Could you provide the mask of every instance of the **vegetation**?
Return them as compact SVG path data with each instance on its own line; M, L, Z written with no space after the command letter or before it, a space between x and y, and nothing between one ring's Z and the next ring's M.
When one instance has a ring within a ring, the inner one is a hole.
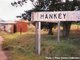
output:
M20 33L11 34L3 32L0 32L0 35L3 36L5 41L4 40L3 48L4 50L8 50L10 55L10 60L46 60L45 57L58 57L56 56L60 57L64 57L62 56L67 57L79 57L80 55L80 37L79 34L80 36L79 32L80 32L79 30L74 31L72 30L69 37L67 38L61 37L61 42L59 43L55 40L57 40L56 36L57 36L56 28L55 30L55 34L53 35L47 35L46 31L42 30L42 34L41 47L41 54L39 57L35 52L35 33L33 28L31 29L32 28L28 28L32 30L29 31L25 33L22 33L20 36Z
M31 18L31 12L36 11L69 11L80 10L80 1L75 0L71 1L72 0L65 0L65 2L61 0L37 0L36 4L35 2L34 4L34 0L30 0L33 4L35 8L29 11L25 11L21 16L18 16L24 19L28 19L30 22ZM61 22L61 23L63 26L63 36L66 37L67 36L68 37L70 31L70 27L72 23L73 22L68 21L70 22ZM54 24L57 25L54 23L42 23L42 27L46 27L46 25L49 31L48 32L49 35L53 35L52 29L54 25ZM11 5L13 6L16 5L20 5L21 6L25 4L22 4L28 0L20 0L22 1L15 2ZM20 3L19 4L19 2L20 2ZM16 4L15 5L15 3L16 3ZM44 26L44 24L45 24L45 25Z

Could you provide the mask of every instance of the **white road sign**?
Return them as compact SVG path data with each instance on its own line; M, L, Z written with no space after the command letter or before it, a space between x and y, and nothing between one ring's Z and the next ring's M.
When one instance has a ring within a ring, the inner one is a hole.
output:
M32 21L37 21L50 22L63 21L80 21L80 11L57 11L55 12L33 12L32 15Z

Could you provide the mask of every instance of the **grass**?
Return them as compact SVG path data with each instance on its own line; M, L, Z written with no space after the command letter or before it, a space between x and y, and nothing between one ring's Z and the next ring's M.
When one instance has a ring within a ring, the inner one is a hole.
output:
M61 57L65 56L63 57L67 56L68 57L74 56L72 57L78 57L79 56L80 58L80 40L79 35L75 34L78 32L76 30L74 34L74 31L71 32L69 37L67 38L65 38L61 37L61 39L60 43L58 43L56 37L56 33L53 35L47 35L46 32L42 31L43 33L42 32L41 47L41 55L40 56L35 53L35 33L33 31L35 30L31 30L25 33L22 33L20 36L20 33L8 34L10 33L0 32L1 37L2 36L3 36L5 41L4 41L3 45L3 49L6 49L7 48L10 53L9 52L10 56L10 60L46 60L45 57L47 56L51 56L55 57L56 56Z

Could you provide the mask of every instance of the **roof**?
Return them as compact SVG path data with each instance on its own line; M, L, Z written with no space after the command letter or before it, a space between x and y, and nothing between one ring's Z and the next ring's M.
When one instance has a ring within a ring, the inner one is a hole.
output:
M17 22L13 21L8 21L0 20L0 24L15 24Z

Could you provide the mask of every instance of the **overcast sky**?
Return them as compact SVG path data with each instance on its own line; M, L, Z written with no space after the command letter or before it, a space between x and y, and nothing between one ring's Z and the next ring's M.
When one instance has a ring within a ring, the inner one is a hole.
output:
M11 6L11 2L18 1L16 0L0 0L0 19L7 20L15 20L17 15L22 15L20 14L24 12L24 10L29 10L33 8L34 8L34 7L30 1L28 0L28 3L23 5L21 8L20 6L16 8L16 7Z

